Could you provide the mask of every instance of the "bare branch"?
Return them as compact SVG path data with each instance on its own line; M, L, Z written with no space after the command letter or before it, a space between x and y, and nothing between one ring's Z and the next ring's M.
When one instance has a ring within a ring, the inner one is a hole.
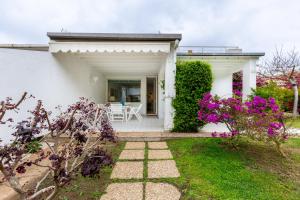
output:
M37 193L40 186L43 182L45 179L46 181L46 179L51 172L50 169L44 176L37 184L35 188L34 193Z

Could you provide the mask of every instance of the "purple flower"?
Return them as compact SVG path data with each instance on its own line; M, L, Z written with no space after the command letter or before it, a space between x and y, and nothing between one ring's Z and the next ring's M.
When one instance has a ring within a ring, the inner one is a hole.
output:
M210 114L206 117L206 121L210 123L218 123L219 122L219 118L217 114Z
M234 90L233 92L236 96L241 97L242 97L242 93L238 90Z
M228 113L224 113L220 116L225 120L227 120L231 118L231 117Z
M209 103L207 106L208 109L211 110L218 109L219 108L219 104L215 103Z
M238 135L239 133L239 131L238 130L234 130L232 131L231 132L232 136Z
M273 113L274 111L274 113L279 111L279 106L275 104L273 105L274 104L270 105L270 107L272 111Z
M271 97L268 99L270 104L276 104L276 102L274 98L272 97Z
M242 106L240 105L234 105L233 107L236 111L240 111L241 113L242 109Z
M279 129L283 126L283 124L278 122L271 122L269 125L269 127L273 128L278 130Z
M230 135L225 132L218 135L222 138L225 138L230 137L228 136Z
M201 120L199 121L203 120L203 116L204 116L202 111L198 111L198 120Z
M275 130L271 127L269 127L267 133L268 131L268 135L272 137L273 136L276 134Z
M211 133L212 138L213 137L217 137L217 133L216 132L212 132L214 133Z
M285 140L289 139L288 138L288 135L286 134L285 134L281 137Z

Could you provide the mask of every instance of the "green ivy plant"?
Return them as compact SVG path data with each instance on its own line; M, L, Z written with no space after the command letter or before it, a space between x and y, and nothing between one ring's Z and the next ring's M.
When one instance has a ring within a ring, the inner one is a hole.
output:
M174 125L173 132L197 132L198 128L203 126L205 124L202 122L197 120L198 102L202 97L202 95L210 91L212 87L212 83L213 79L210 64L202 61L185 61L179 60L176 65L176 77L175 81L176 91L176 96L173 102L173 106L175 110Z

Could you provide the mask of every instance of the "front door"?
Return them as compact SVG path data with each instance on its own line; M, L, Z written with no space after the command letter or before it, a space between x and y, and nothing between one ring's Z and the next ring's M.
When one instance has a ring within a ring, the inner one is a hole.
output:
M147 115L157 115L157 78L155 77L147 77L146 86L146 92L147 96L146 101L147 102L146 107L147 111Z

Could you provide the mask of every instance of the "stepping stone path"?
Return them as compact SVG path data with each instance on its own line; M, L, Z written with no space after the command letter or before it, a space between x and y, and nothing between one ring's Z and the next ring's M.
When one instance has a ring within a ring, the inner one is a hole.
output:
M146 142L127 142L124 149L121 153L118 161L112 170L111 179L118 181L117 182L112 183L107 187L106 192L99 200L179 200L181 195L181 194L175 186L167 183L159 183L154 179L165 178L176 178L180 176L178 169L171 153L167 146L166 142L148 142L148 152L146 149ZM147 151L148 155L146 155Z

